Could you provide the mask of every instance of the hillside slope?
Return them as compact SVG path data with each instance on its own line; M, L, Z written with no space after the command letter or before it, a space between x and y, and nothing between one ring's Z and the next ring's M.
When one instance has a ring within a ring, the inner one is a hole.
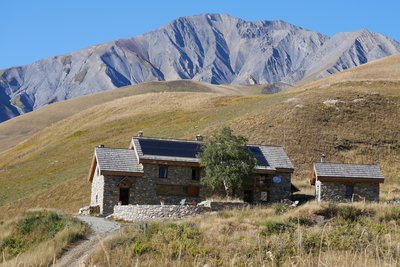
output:
M254 84L282 82L292 84L305 78L312 80L400 52L400 44L380 34L361 30L354 32L339 33L330 37L281 21L263 21L249 22L223 14L207 14L179 18L156 30L136 37L109 42L60 56L44 59L29 65L7 69L0 75L0 121L34 110L44 105L113 88L149 81L188 79L216 84Z
M28 113L5 122L0 123L0 153L5 150L14 146L33 135L35 133L59 121L86 109L97 105L101 105L114 100L125 97L130 96L155 92L177 92L181 91L192 92L215 92L227 94L244 94L261 92L261 87L257 86L240 88L236 88L232 86L220 86L197 82L181 80L182 81L160 82L152 82L131 86L127 86L122 88L96 94L73 99L52 104L41 108L32 113Z
M400 81L400 55L398 54L396 55L390 56L382 59L373 61L357 67L350 69L344 71L328 77L315 81L308 83L302 81L303 85L298 86L297 89L303 89L317 87L323 88L336 83L341 83L351 81Z
M325 153L329 160L336 160L344 162L380 162L386 179L382 189L384 199L393 197L400 191L400 132L400 81L368 81L366 82L346 82L329 86L323 90L316 88L305 90L297 90L271 95L250 95L244 96L199 92L172 92L156 93L128 96L91 107L55 123L40 131L16 146L0 154L0 217L10 216L29 207L51 207L73 212L89 202L90 186L86 179L86 175L94 147L100 144L116 147L127 147L131 136L141 129L148 136L187 138L191 139L197 134L209 135L224 124L232 127L236 133L246 136L251 143L284 145L296 168L294 183L300 187L304 193L312 193L307 181L311 173L312 162L318 160L321 153Z

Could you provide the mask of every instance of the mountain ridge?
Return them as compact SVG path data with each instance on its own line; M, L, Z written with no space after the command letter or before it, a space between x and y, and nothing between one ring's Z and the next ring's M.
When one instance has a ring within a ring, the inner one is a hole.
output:
M119 39L66 54L37 61L29 65L6 69L0 76L0 122L51 103L110 89L143 82L153 81L187 79L215 84L249 84L282 83L293 84L305 79L314 80L380 58L400 52L400 43L382 35L364 30L347 33L339 33L331 37L290 24L280 20L250 22L223 14L204 14L178 18L157 29L132 38Z

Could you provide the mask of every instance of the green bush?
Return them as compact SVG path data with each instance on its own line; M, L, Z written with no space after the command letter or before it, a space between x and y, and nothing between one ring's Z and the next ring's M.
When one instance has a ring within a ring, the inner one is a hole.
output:
M25 213L20 220L19 220L11 227L11 234L0 242L0 254L4 254L7 258L13 257L30 249L42 242L53 239L61 231L67 227L78 226L82 226L82 228L77 227L76 231L74 230L63 236L66 240L67 245L79 239L83 238L87 231L87 228L80 222L68 216L63 216L51 211L35 211Z
M283 232L289 231L290 233L293 229L293 227L292 225L281 222L272 221L268 220L265 224L265 228L262 232L266 235L279 234Z
M339 217L347 221L349 221L353 222L359 219L360 217L365 216L370 216L372 212L371 211L363 210L353 206L349 205L343 205L343 206L332 203L329 203L328 206L323 207L320 211L317 212L318 215L321 215L328 219L333 218L339 218Z
M131 247L131 248L135 254L140 255L141 255L151 250L151 246L147 243L144 242L140 240L138 240L138 241L134 243Z
M288 222L292 224L299 224L303 226L309 226L313 225L313 223L311 219L304 216L301 216L297 217L290 217L288 218Z

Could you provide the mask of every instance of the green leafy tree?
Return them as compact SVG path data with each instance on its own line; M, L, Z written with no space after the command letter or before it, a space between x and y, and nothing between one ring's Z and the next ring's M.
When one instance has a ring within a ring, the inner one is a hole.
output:
M201 153L197 156L200 158L201 166L204 167L205 172L205 176L201 178L201 183L215 190L216 189L224 188L226 193L227 197L233 197L239 188L241 189L244 181L252 175L256 162L251 152L245 147L247 140L242 136L236 136L229 127L224 127L224 128L204 144Z

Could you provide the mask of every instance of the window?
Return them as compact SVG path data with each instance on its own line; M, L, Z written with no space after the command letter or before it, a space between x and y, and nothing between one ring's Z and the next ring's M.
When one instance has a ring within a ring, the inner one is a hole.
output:
M98 202L98 195L96 193L95 200L96 205Z
M164 179L168 178L168 167L166 166L159 166L159 178L163 178Z
M198 168L192 168L192 180L200 180L200 169Z
M352 185L346 185L346 197L352 197L354 189L354 186Z

